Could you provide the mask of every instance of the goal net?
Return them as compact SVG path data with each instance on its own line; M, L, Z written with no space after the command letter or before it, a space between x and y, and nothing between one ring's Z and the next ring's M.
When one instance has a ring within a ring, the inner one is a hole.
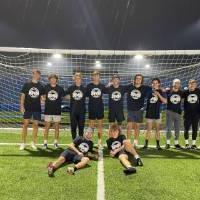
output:
M9 48L1 47L0 50L0 128L12 128L21 127L22 119L22 115L19 111L19 100L21 88L26 81L30 80L32 69L39 69L42 74L41 82L45 84L47 83L47 75L51 73L56 73L59 77L59 84L65 88L72 84L72 77L75 72L82 72L83 76L83 84L86 85L91 81L91 72L98 69L101 73L101 79L102 83L107 84L111 78L113 74L118 73L121 78L121 84L127 84L131 82L135 74L140 73L144 75L145 79L145 84L150 84L151 78L158 77L161 79L162 87L169 87L174 78L179 78L182 82L182 87L186 87L189 79L194 78L199 82L200 70L200 51L197 50L193 51L128 51L86 50L66 50L44 49ZM69 127L69 113L63 108L62 119L62 127ZM107 115L108 96L104 94L105 112L105 124L108 124ZM63 107L69 106L69 101L63 101ZM126 113L126 98L125 96L124 103L125 115Z

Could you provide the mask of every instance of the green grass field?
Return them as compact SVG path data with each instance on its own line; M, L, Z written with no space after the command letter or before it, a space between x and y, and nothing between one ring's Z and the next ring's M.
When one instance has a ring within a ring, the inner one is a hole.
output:
M117 160L108 157L106 148L104 151L104 167L105 189L105 200L122 200L127 199L136 200L154 200L158 199L169 200L173 199L181 200L185 199L200 200L200 151L185 150L179 151L174 149L158 151L152 148L147 150L138 150L144 163L144 167L139 167L136 174L130 176L126 176L122 173L123 168ZM61 199L70 200L95 200L97 191L97 161L91 161L88 167L77 172L75 176L71 176L66 173L66 165L57 171L54 178L48 178L46 169L47 163L57 158L62 151L64 147L55 151L52 147L48 150L39 149L37 152L28 147L25 151L19 151L19 146L0 146L0 147L0 200L24 200L31 199L42 200L46 199L53 200ZM20 135L16 133L10 133L7 131L0 134L0 143L14 142L19 142ZM66 132L61 132L61 143L70 143L71 139L70 134ZM40 132L37 142L42 143L42 136ZM52 144L53 138L51 133L49 140ZM143 144L143 136L141 136L140 144ZM164 138L162 138L162 145L164 145ZM154 144L153 138L150 144ZM30 134L28 140L31 141ZM181 142L183 145L183 138ZM96 141L96 137L93 139Z

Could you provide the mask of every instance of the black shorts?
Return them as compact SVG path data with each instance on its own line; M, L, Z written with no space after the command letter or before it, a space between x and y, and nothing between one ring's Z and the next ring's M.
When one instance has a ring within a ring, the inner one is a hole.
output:
M33 119L34 120L41 121L41 112L35 112L29 111L25 111L23 115L23 118L26 119Z
M91 120L97 120L95 119L99 120L104 118L104 108L100 108L96 109L97 110L91 109L89 107L88 112L88 118Z
M128 159L130 163L134 166L136 166L137 165L135 157L130 153L123 149L124 150L122 150L114 157L119 158L120 155L124 154L128 156Z
M116 121L119 123L123 122L125 119L124 114L122 110L119 111L115 110L110 110L108 116L109 122L112 123Z
M84 156L79 155L75 152L69 149L67 149L63 152L62 152L60 156L61 156L65 158L65 162L75 163L76 164L80 162L83 157Z

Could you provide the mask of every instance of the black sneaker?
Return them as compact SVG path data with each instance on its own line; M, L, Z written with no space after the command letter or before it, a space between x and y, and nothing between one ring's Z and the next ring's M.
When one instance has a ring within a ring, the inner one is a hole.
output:
M54 147L55 149L59 148L58 143L54 143Z
M43 145L43 149L48 149L48 145L46 143L44 144Z
M141 148L143 149L147 149L148 147L149 146L145 145Z
M166 144L165 149L170 149L170 144Z
M139 166L143 166L143 162L142 162L141 158L137 158L136 161L136 165Z
M48 175L49 177L53 177L54 175L55 169L52 162L50 162L47 167L48 171Z
M158 145L156 146L157 150L161 150L163 149L159 146L161 145Z
M192 145L191 148L191 149L196 150L198 149L196 145Z
M128 175L136 173L136 169L134 167L130 167L128 168L123 171L125 175Z
M185 147L185 149L190 149L191 148L189 144L186 144Z
M174 147L178 150L183 149L182 146L181 146L178 144L174 145Z

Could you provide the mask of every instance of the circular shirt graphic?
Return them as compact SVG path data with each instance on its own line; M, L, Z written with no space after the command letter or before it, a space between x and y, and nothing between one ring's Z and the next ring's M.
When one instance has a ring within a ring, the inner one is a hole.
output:
M37 88L33 87L29 90L29 93L28 93L31 98L35 98L39 97L39 90Z

